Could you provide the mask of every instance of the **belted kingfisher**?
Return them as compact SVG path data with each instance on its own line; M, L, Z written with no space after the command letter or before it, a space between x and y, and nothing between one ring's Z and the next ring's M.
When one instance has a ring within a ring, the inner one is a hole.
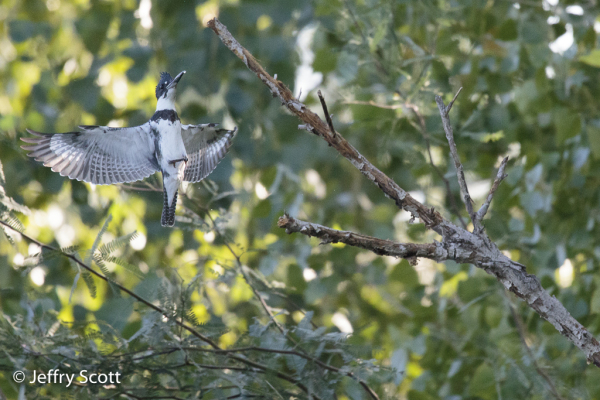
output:
M232 130L216 129L217 124L182 125L175 109L175 96L177 84L185 73L184 70L173 79L167 72L161 73L160 80L156 88L157 108L151 119L141 126L120 128L81 125L78 132L46 134L27 129L36 138L21 138L25 142L32 144L20 147L30 151L29 156L69 178L101 185L137 181L145 178L158 171L162 171L164 200L161 222L162 226L173 226L179 186L182 181L199 182L211 173L226 154L237 131L237 127Z

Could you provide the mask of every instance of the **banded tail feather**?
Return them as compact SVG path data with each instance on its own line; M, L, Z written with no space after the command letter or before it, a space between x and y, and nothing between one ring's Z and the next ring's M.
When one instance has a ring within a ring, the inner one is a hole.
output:
M164 227L174 227L176 204L177 206L178 191L175 191L174 197L171 205L169 207L168 194L164 189L164 201L161 219L161 225Z

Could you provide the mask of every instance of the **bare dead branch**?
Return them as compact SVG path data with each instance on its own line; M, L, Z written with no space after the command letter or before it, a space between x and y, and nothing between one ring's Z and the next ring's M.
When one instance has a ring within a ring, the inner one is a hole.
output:
M301 233L307 236L316 237L321 239L321 244L338 243L342 243L372 251L376 254L411 259L421 257L441 261L448 259L448 252L441 243L436 242L428 244L402 243L372 237L353 232L336 230L325 226L296 219L286 214L278 219L278 227L286 229L287 234L296 233Z
M478 228L476 217L473 208L473 202L470 196L466 182L462 165L454 139L453 130L449 117L449 112L454 102L462 89L461 87L447 107L444 104L443 100L440 96L436 96L435 98L442 120L443 126L457 173L458 181L464 203L475 228Z
M386 196L394 200L399 208L403 209L441 235L453 233L459 228L443 218L437 211L433 211L416 200L408 193L382 172L374 166L349 143L342 136L339 132L334 137L329 134L330 130L328 125L317 115L296 99L291 91L280 81L275 79L267 73L257 60L236 40L222 23L215 18L209 21L208 25L218 36L221 40L270 90L273 96L278 98L286 108L304 122L303 128L322 138L355 166L365 176L382 190Z
M504 173L509 157L507 155L502 161L498 171L495 179L491 187L488 195L484 203L476 214L477 221L482 221L488 210L494 195L500 184L508 175Z
M248 51L238 43L224 25L214 18L208 24L226 46L244 62L270 90L274 97L278 97L284 106L301 120L309 131L322 138L355 166L366 177L377 185L387 197L392 198L400 208L411 213L412 217L419 218L429 228L443 236L443 248L447 251L450 258L460 263L470 263L492 275L506 288L522 299L542 317L552 324L557 330L583 351L589 361L600 367L600 344L587 329L571 316L564 306L553 296L549 295L542 287L538 278L527 273L523 264L513 261L501 252L482 230L477 234L465 230L444 219L438 212L429 208L417 201L366 159L338 133L335 138L329 134L329 126L303 104L294 98L290 90L281 82L272 78ZM447 114L449 110L439 97L438 107L447 127L451 128ZM471 210L470 217L474 216L467 191L466 203ZM460 168L464 187L464 174Z
M467 225L461 215L457 204L451 190L450 183L443 173L435 164L432 157L430 139L427 129L424 117L420 112L418 106L410 103L405 103L404 106L412 111L417 118L420 131L425 141L429 158L430 164L434 170L443 182L446 188L446 192L449 199L451 208L455 216L456 215L464 229L467 229Z
M331 115L329 114L327 106L324 98L320 90L318 90L318 96L320 100L324 113L327 122L332 135L333 135L335 139L336 133L336 132L332 122Z

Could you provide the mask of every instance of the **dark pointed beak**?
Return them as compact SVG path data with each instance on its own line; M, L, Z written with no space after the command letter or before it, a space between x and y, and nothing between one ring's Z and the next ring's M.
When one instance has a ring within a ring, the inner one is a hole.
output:
M167 90L171 88L176 87L179 81L183 76L186 72L187 71L182 71L173 79L169 85L168 84Z

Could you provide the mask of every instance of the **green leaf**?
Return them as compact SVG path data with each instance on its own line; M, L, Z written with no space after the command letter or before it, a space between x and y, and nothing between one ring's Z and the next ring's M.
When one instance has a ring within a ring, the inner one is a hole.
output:
M97 289L95 284L93 278L92 274L86 271L82 271L82 275L85 282L89 290L90 294L92 298L96 298Z
M488 364L484 363L479 366L475 371L469 383L468 390L469 395L474 396L478 396L484 399L494 399L495 392L494 385L495 382L494 371Z
M562 107L554 110L553 116L556 129L557 139L559 142L563 142L567 139L572 137L580 133L581 129L581 120L579 114L567 108Z
M591 152L595 159L600 159L600 127L598 127L588 124L586 128L588 142L590 147Z
M590 309L591 313L600 313L600 289L596 289L593 294L590 303Z
M594 50L593 50L589 53L585 55L579 57L579 61L580 61L591 66L600 68L600 50L596 49Z
M403 380L405 376L406 365L407 365L409 359L407 350L402 348L395 350L391 357L390 362L391 367L395 369L396 375L394 379L394 384L399 385Z
M133 303L131 299L121 298L113 298L106 300L100 309L94 313L95 317L99 320L105 321L109 325L118 331L122 330L125 326L129 317L133 311Z
M71 303L72 297L73 294L77 286L78 281L81 275L81 269L79 269L74 279L71 289L69 299L69 304ZM94 297L93 295L92 297Z
M408 288L411 288L419 285L418 275L414 268L409 264L409 262L403 259L402 261L395 266L389 276L389 280L393 280L401 282Z

